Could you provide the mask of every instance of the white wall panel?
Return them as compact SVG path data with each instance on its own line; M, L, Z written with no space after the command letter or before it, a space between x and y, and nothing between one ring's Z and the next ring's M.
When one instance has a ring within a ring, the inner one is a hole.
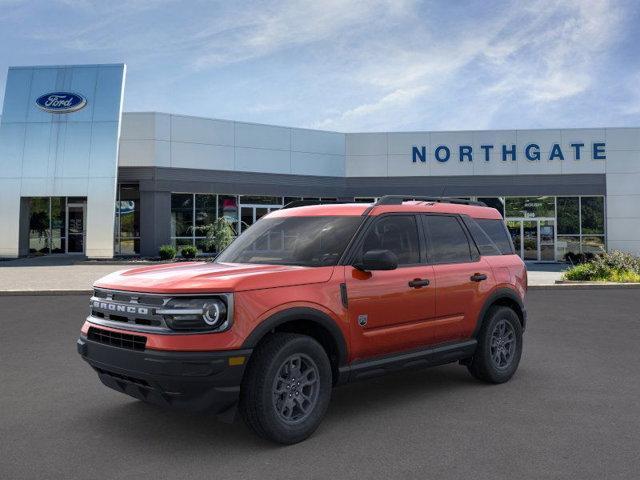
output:
M287 174L291 173L291 152L283 150L272 150L260 148L236 148L235 157L235 169L239 171L262 172Z
M627 195L640 193L640 173L608 173L606 177L607 194L612 195Z
M235 122L235 145L239 147L246 147L270 149L283 150L291 150L291 129L285 127Z
M388 176L387 163L387 154L383 155L347 155L346 160L346 175L350 177L384 176Z
M194 143L171 142L171 167L178 168L185 168L221 170L234 170L234 147L226 146L210 145Z
M346 135L346 152L347 156L360 155L386 155L388 152L387 133L351 133Z
M607 215L609 219L630 218L636 218L640 217L640 192L632 195L607 195Z
M316 153L310 153L293 151L291 154L291 174L308 175L331 176L344 177L344 155L335 155Z
M640 128L611 128L606 130L607 151L622 150L640 150Z
M607 152L607 160L603 162L606 166L606 173L640 173L640 150L614 150Z
M311 153L319 153L344 156L345 150L345 135L341 133L292 128L291 131L291 151Z
M146 140L159 138L158 132L156 129L156 120L160 115L153 113L124 113L122 117L121 131L121 141L132 139L133 140Z
M132 166L160 166L169 167L170 163L169 158L165 159L166 164L163 165L159 160L155 147L156 143L163 143L168 146L170 142L157 142L153 140L148 140L121 140L119 151L119 166L127 167Z
M391 155L408 155L411 162L411 153L414 146L420 147L425 145L429 151L430 149L429 142L430 138L427 132L396 132L388 134L388 153Z
M181 116L171 115L171 141L200 143L214 145L226 145L230 146L234 145L234 122L221 120L205 119L194 117Z
M389 176L427 176L431 175L431 170L432 162L422 162L418 160L416 163L413 162L411 153L405 153L403 154L389 154L387 158L388 160L388 172Z

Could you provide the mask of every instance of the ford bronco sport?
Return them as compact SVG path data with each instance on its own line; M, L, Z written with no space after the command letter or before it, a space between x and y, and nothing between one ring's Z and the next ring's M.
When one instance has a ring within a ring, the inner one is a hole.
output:
M407 367L431 366L460 361L475 378L495 384L510 380L520 361L526 317L523 303L527 282L525 266L516 254L499 212L476 202L425 197L407 201L398 196L387 196L372 204L289 205L264 217L235 240L214 262L195 262L149 266L113 273L96 282L89 313L77 343L78 351L107 386L147 402L213 412L232 419L238 406L242 417L258 435L283 444L297 443L315 432L328 407L332 386Z

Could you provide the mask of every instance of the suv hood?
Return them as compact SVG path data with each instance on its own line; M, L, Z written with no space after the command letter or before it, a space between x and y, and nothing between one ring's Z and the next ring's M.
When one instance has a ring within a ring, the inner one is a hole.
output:
M151 293L170 293L179 294L230 292L282 287L325 282L332 276L333 267L312 267L201 262L188 262L184 263L147 266L114 272L96 281L93 286L100 288Z

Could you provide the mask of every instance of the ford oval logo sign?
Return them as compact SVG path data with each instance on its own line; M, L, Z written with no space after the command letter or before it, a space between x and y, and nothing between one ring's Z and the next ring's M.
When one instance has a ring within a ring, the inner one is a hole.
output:
M42 110L49 113L60 114L71 113L80 110L86 106L87 102L86 98L79 94L66 92L55 92L51 93L48 93L37 98L36 105Z

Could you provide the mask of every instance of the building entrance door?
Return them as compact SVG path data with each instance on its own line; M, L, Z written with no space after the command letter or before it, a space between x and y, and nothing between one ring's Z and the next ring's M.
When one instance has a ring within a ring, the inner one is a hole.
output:
M85 239L86 233L85 229L86 219L86 203L67 203L66 214L67 236L67 254L85 254Z
M282 205L273 205L251 204L240 204L240 233L248 228L261 218L272 211L282 208Z
M549 218L541 218L539 219L507 219L506 221L515 249L516 253L520 255L523 260L540 261L556 261L556 236L555 219Z

